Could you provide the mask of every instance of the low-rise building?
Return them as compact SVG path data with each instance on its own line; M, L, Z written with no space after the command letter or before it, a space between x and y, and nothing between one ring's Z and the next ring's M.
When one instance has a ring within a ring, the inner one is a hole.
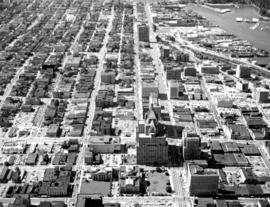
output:
M140 193L140 184L141 180L139 168L138 166L120 166L119 177L120 193L123 194L136 194Z
M58 137L60 134L60 126L57 124L53 124L49 125L49 126L47 130L46 135L46 136L51 137Z
M126 145L122 144L121 145L120 138L104 137L92 137L90 142L89 145L90 150L94 153L102 154L113 153L121 153L125 152L126 149Z
M110 84L114 84L115 82L115 77L116 75L114 71L105 71L101 73L101 80L103 83Z
M30 155L29 153L25 162L26 165L35 165L37 161L38 157L38 154L36 153L30 153Z
M184 76L190 76L195 77L197 72L196 68L192 66L188 66L184 67Z
M5 154L23 154L25 152L26 148L26 142L24 141L14 141L10 142L6 142L3 144L2 151Z
M142 81L142 97L148 98L149 97L151 93L158 94L159 90L158 89L158 82L156 81L147 81L149 82L144 81L143 83Z
M219 69L217 65L209 64L203 64L199 67L201 68L201 73L206 74L217 74L219 73Z
M168 86L169 84L169 91L170 89L169 98L172 99L179 99L179 98L184 96L185 89L183 84L181 82L175 81L169 81Z

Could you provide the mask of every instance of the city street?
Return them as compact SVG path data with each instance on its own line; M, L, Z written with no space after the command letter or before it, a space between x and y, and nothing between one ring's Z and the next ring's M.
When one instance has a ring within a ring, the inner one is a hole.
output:
M227 31L188 7L196 3L179 1L103 0L28 0L16 1L0 0L0 181L0 207L31 207L57 206L70 207L114 206L129 207L192 207L219 206L219 200L224 200L224 206L241 206L246 207L269 206L270 180L270 74L269 66L254 63L264 58L268 61L270 51L255 47L249 39L241 39L231 31ZM268 22L263 15L270 11L270 4L256 10L251 18L233 17L234 23L242 29L249 24L254 33L264 31ZM218 17L229 18L238 11L261 6L256 1L225 5L231 8L224 11L216 8L224 5L215 5L205 1L196 1L197 7L209 7L212 13L218 12ZM14 200L19 195L25 198Z
M170 120L171 124L175 126L176 125L173 113L173 108L170 98L169 100L170 95L170 91L166 83L167 83L164 67L160 59L160 51L159 46L156 41L156 35L153 30L153 21L150 4L148 2L145 7L146 11L146 14L148 18L149 30L151 48L151 53L153 60L154 65L158 73L158 77L157 77L159 85L159 94L166 94L167 98L166 102L165 100L167 110L170 116Z

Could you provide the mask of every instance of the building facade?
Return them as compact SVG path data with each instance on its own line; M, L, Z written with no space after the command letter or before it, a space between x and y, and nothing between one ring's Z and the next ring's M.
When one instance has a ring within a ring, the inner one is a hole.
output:
M140 25L139 27L138 25L139 40L140 41L145 42L149 42L149 26L145 25Z

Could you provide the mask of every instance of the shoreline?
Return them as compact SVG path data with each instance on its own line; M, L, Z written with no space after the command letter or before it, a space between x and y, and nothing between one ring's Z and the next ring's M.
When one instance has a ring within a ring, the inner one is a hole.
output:
M216 4L207 3L203 4L198 4L198 5L208 9L222 14L228 13L230 12L221 13L222 9L216 8L213 6L229 6L234 7L238 9L240 5L245 5L249 6L248 4L236 4L232 3L220 4ZM260 13L259 15L259 19L265 21L270 21L270 17L264 16L263 17ZM250 4L250 6L257 10L258 10L258 14L260 9L259 7L258 7L254 4Z
M252 44L255 47L259 49L263 49L270 52L270 48L269 44L262 43L261 41L254 41L253 38L248 38L253 36L246 37L248 36L246 35L242 35L240 31L238 29L236 33L234 30L234 29L227 28L229 26L225 24L224 27L221 25L219 25L219 28L226 33L231 33L235 35L237 37L242 40L246 40ZM199 4L193 4L194 7L197 7L197 9L194 9L194 12L202 16L204 16L204 14L203 13L207 13L209 12L214 14L211 16L220 16L217 18L221 19L225 17L227 15L218 15L218 13L212 10L214 9L209 7L210 6ZM262 24L254 24L250 25L247 29L250 30L245 33L246 34L250 33L248 32L257 30L258 32L262 32L257 29L262 26L263 22ZM217 21L216 23L212 18L208 19L206 14L206 19L212 23L217 25ZM262 58L264 59L268 62L270 63L270 57L266 57L268 58ZM249 8L255 9L252 5L248 5ZM237 12L235 13L234 11L233 16L237 16L238 13ZM199 12L200 10L205 11L203 12ZM235 22L235 20L233 19L231 20ZM239 12L241 11L241 6ZM191 6L192 8L192 4L190 4ZM260 15L258 15L258 19ZM199 9L198 10L198 11L195 10ZM235 10L237 9L232 9Z
M199 5L203 7L211 10L217 12L221 14L223 14L231 12L232 11L228 11L224 13L222 13L223 9L216 8L211 6L213 4L209 5L208 3L206 4L201 4Z
M206 8L209 8L210 9L218 12L222 10L221 9L215 8L213 7L217 6L221 6L222 8L222 6L226 7L226 6L238 8L242 5L249 5L253 7L257 10L258 10L259 13L260 9L260 8L253 3L251 4L243 4L227 3L222 4L218 3L220 4L204 3L206 4L200 4ZM262 14L259 14L260 18L266 21L270 21L270 17L261 15Z
M238 4L232 3L216 4L208 3L206 3L204 4L211 7L212 6L230 6L238 8Z

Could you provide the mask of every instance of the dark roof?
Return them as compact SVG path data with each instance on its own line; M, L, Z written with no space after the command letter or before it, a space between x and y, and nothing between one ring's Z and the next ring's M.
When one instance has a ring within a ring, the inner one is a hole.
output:
M252 196L263 195L263 192L260 186L259 185L247 184L243 184L238 186L237 185L235 192L236 195L241 196Z
M237 201L228 201L227 203L228 207L242 207L243 205L239 203L241 202Z
M51 202L45 201L41 201L39 205L39 207L51 207Z
M261 207L269 207L270 205L270 203L266 200L259 200L259 203Z
M237 136L236 139L250 139L251 137L249 132L246 126L237 124L233 124L235 125L231 125L229 126L232 131L232 135Z
M197 207L214 207L213 198L198 198L198 203Z
M118 203L104 203L104 205L103 203L104 207L120 207L120 204Z
M40 195L57 196L63 196L63 197L68 195L68 192L69 184L68 180L58 180L56 181L42 182L42 184L38 193Z
M217 164L227 166L244 166L248 165L248 162L244 155L241 153L226 153L224 154L213 154L213 158L216 163Z
M249 181L256 180L256 177L255 177L251 168L242 168L242 171L246 179L247 180L251 180Z
M242 145L240 146L241 152L245 154L246 155L252 156L256 156L256 155L260 156L261 154L258 148L258 147L253 144L248 144L250 145Z
M225 153L228 152L239 152L240 150L237 144L238 143L232 142L224 142L226 143L221 143L222 148Z
M36 153L32 153L28 154L26 161L26 164L35 164L38 157L38 154Z
M52 207L63 207L67 205L63 202L65 201L53 201L52 203Z
M216 151L223 152L223 149L220 143L221 142L216 141L212 141L211 145L210 146L210 147L212 151Z

